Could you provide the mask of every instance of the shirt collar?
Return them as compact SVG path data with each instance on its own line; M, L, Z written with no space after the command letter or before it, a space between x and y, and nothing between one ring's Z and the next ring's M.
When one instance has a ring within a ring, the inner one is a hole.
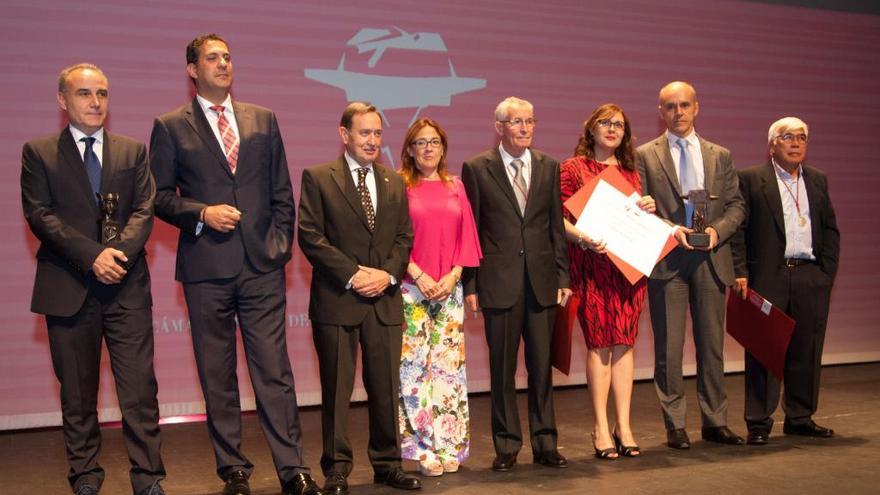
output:
M74 141L78 143L82 139L86 137L91 137L95 138L96 144L102 145L104 140L104 132L103 127L99 128L96 132L91 135L87 135L77 128L70 124L69 129L73 137Z
M354 158L350 156L346 150L344 153L344 157L350 170L350 171L354 172L358 169L362 167ZM372 171L373 167L372 163L365 166L368 170Z
M528 147L520 157L514 157L505 150L502 144L498 144L498 148L502 161L506 167L510 165L513 160L518 159L522 160L525 166L529 166L531 161L531 155Z
M785 180L792 181L796 180L794 176L782 168L775 160L775 158L770 158L773 164L776 171L777 176ZM802 164L799 164L797 168L798 173L797 177L801 177L803 172L802 168Z
M699 146L699 140L694 129L693 128L689 134L683 138L692 146L698 148ZM670 145L671 146L675 146L680 138L680 137L674 134L667 130L666 133L667 139Z
M210 107L215 106L215 104L197 94L196 97L197 100L204 113L207 115L209 111L213 112ZM226 98L221 104L224 108L224 113L228 111L234 113L232 109L232 105L231 94L227 94Z

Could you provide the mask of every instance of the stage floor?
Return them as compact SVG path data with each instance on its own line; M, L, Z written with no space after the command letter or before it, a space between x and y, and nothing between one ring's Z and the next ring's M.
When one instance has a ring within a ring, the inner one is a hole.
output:
M454 494L478 493L482 495L539 493L564 494L747 494L758 493L791 494L833 493L846 494L880 493L880 363L828 367L824 369L820 406L815 421L836 431L833 439L814 439L782 435L781 410L776 415L777 422L769 446L724 446L701 441L694 379L687 380L689 417L688 432L694 444L689 451L675 451L665 446L665 433L652 382L637 382L633 396L633 427L643 451L642 458L601 461L594 458L589 437L592 421L586 387L556 389L555 398L560 451L570 459L570 468L560 470L533 465L528 445L520 452L518 465L509 473L494 473L489 467L494 456L491 442L488 394L470 397L472 421L471 456L459 473L423 479L423 493ZM69 494L61 429L0 433L0 494ZM169 495L213 495L221 493L222 484L216 476L214 460L204 423L163 425L163 456L168 474L164 486ZM280 494L269 451L254 414L244 416L244 450L256 467L251 483L254 495ZM367 408L358 405L352 409L350 428L355 454L355 468L349 480L353 494L405 493L372 483L372 472L366 457ZM105 429L101 462L108 474L101 494L130 494L127 458L119 429ZM311 406L302 410L306 458L320 484L324 481L317 467L320 454L320 410ZM731 429L744 436L742 374L726 376ZM525 394L520 395L521 417L525 426ZM405 469L415 470L415 463L405 462Z

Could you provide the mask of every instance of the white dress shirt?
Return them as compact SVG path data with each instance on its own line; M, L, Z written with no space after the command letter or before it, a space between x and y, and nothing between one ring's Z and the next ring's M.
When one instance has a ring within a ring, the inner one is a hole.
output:
M104 134L103 127L91 135L87 135L72 125L69 125L69 129L71 133L79 151L80 156L84 161L84 155L86 147L86 143L80 140L86 137L91 137L96 138L92 148L98 159L102 167L103 165L103 152Z
M377 193L375 172L374 172L372 163L366 166L368 172L365 178L366 185L372 202L374 213L378 213L377 208ZM350 170L351 175L355 185L357 186L359 181L358 174L358 170L362 166L349 155L346 150L344 156L347 164Z
M199 95L196 98L205 115L212 130L221 148L225 155L226 149L218 125L218 114L209 107L216 105ZM226 99L221 104L224 108L224 115L230 127L236 138L236 141L240 142L240 136L232 105L231 95L227 95Z
M798 173L796 178L779 166L776 161L772 159L780 195L785 227L786 244L784 258L793 258L815 260L812 247L812 235L809 203L803 178L803 168L798 165ZM804 225L800 224L803 217Z
M530 187L531 173L531 157L530 150L527 148L521 156L517 157L512 156L504 149L503 145L499 144L498 149L512 188L517 188L514 183L515 169L512 163L514 159L519 159L523 162L522 173L527 189Z
M700 144L696 134L693 130L690 134L684 138L687 142L688 152L691 158L691 165L695 171L697 183L707 190L705 183L705 172ZM679 136L672 133L667 130L666 135L668 142L670 153L673 160L675 172L680 184L682 179L678 176L680 169L680 156L681 152L678 143ZM686 194L690 191L682 191L682 194Z

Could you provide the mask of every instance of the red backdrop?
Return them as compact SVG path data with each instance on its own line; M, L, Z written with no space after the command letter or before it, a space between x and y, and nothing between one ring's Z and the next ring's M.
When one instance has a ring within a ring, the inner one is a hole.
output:
M10 120L0 128L0 231L0 313L3 317L0 361L0 430L60 424L57 383L52 373L43 319L28 312L37 243L22 218L18 187L21 143L60 129L64 122L55 102L57 71L74 62L91 61L104 69L111 83L110 130L148 142L153 117L189 100L192 91L184 70L184 46L198 32L218 31L229 40L235 63L235 98L271 107L278 114L296 194L302 168L334 158L340 151L336 127L347 97L345 91L305 76L309 69L342 69L330 78L361 78L353 84L386 108L389 155L397 156L403 133L416 111L439 121L450 134L450 162L456 174L465 158L494 145L493 108L509 94L532 100L537 112L536 146L562 160L571 154L586 115L599 104L613 100L627 110L640 143L648 141L663 129L656 112L658 88L671 79L686 79L696 84L701 110L696 127L700 134L731 149L738 167L757 164L766 158L766 131L771 122L785 115L798 115L811 125L810 162L828 173L843 239L841 267L833 298L824 362L880 360L878 285L878 175L873 154L880 131L880 17L733 1L686 1L620 0L612 3L575 0L549 2L453 0L421 4L399 1L350 2L157 0L146 2L97 0L88 4L34 0L22 5L4 6L0 27L4 73L0 85ZM181 289L173 280L176 231L159 221L148 246L153 279L156 364L163 416L203 411ZM288 342L301 404L317 404L321 394L306 305L310 266L298 252L288 268ZM467 321L468 375L472 392L488 389L487 354L479 320ZM646 314L636 350L637 377L651 377L652 341ZM103 421L118 418L110 371L105 365L100 406ZM577 337L572 376L557 375L556 384L584 383L582 338ZM742 369L742 348L727 339L727 370ZM243 404L254 406L245 367L239 365ZM690 352L685 371L694 370Z

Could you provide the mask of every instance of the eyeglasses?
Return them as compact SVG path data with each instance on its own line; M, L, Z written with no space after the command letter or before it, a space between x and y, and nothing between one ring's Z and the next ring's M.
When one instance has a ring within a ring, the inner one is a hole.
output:
M411 143L418 149L424 149L429 146L433 148L438 148L442 146L442 141L438 138L433 138L429 140L421 138L414 141Z
M787 133L780 136L776 136L784 142L789 143L796 141L802 143L806 143L808 140L808 136L805 134L796 134Z
M534 127L537 122L534 118L523 119L519 118L507 120L501 120L497 122L499 122L508 124L511 127Z
M624 130L626 123L623 121L613 121L609 119L602 119L595 122L601 128L607 128L612 127L617 130Z

